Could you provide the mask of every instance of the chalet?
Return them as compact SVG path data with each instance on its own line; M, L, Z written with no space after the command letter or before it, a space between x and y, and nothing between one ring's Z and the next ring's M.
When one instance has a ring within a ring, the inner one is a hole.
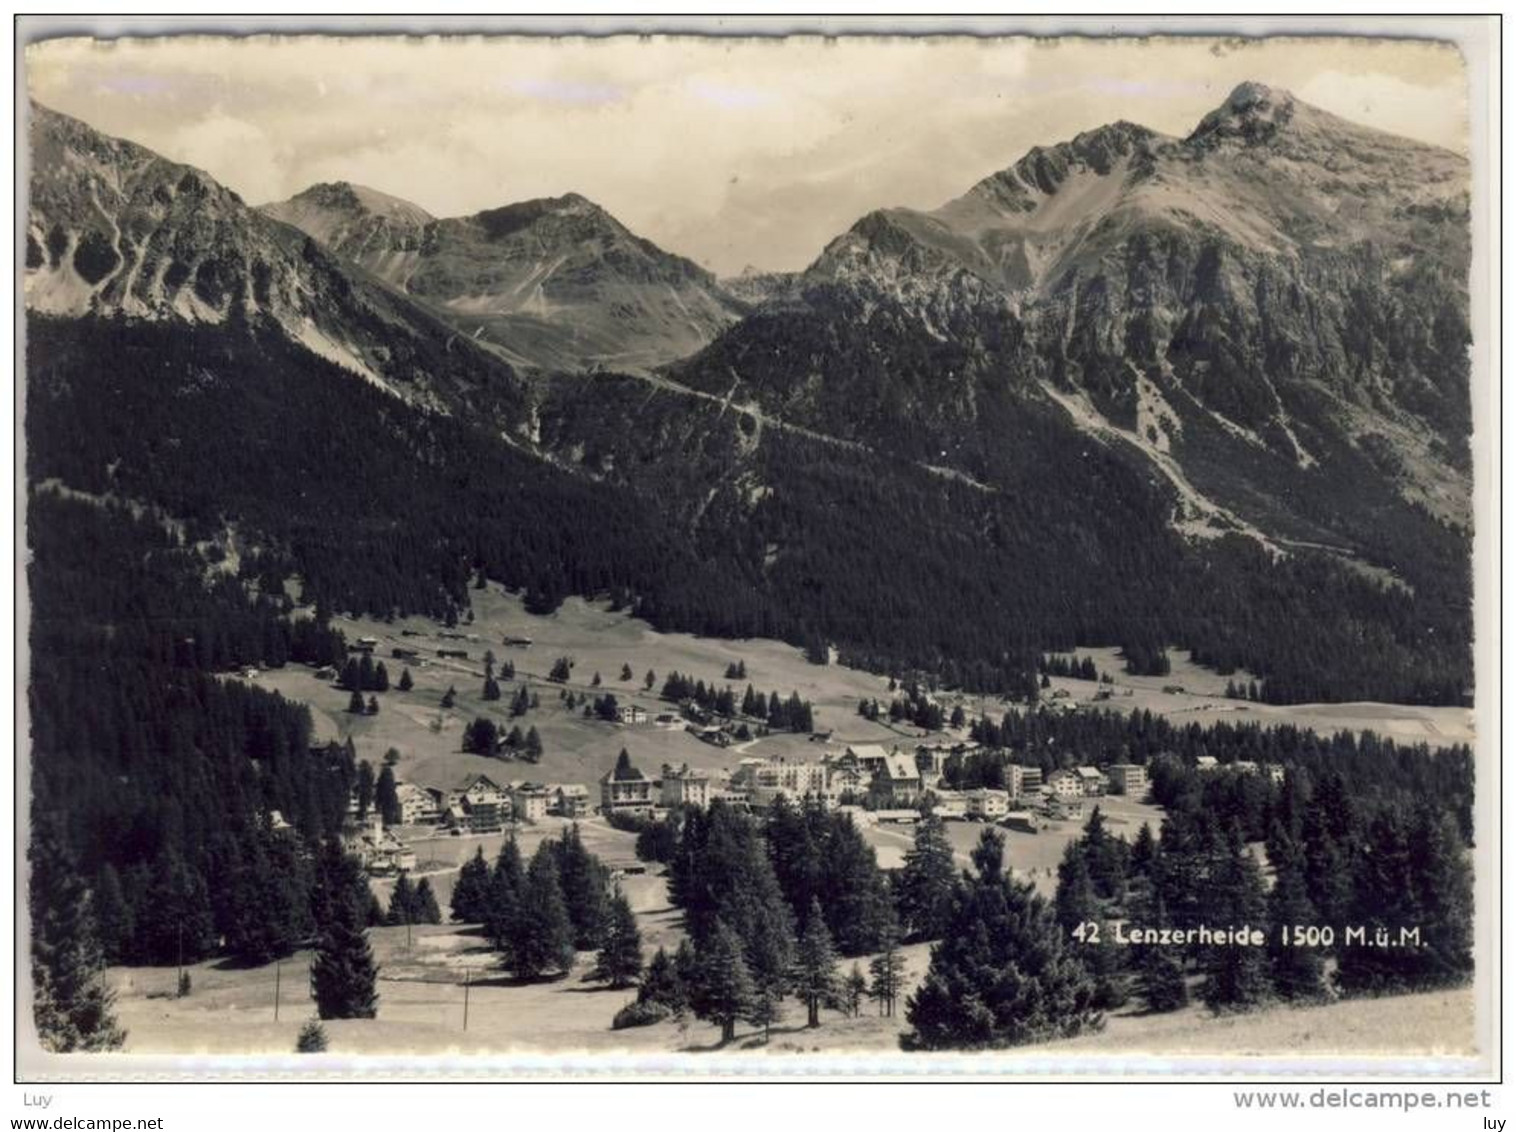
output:
M378 644L377 638L370 636L358 637L356 642L349 646L350 651L366 652L370 653L374 651Z
M449 793L447 815L450 824L471 833L499 832L511 815L511 802L507 792L486 776L478 773L470 777L458 788Z
M645 725L648 721L648 712L643 708L634 704L624 704L617 707L618 721L624 725Z
M698 726L692 725L688 727L688 731L701 741L722 748L730 746L733 740L731 734L717 726Z
M1186 689L1183 685L1171 684L1163 686L1163 691L1165 694L1176 695L1185 693Z
M683 720L679 715L669 712L662 712L656 716L654 722L661 727L678 727L683 724Z
M1140 799L1147 793L1148 783L1146 767L1138 764L1122 763L1113 763L1106 768L1106 774L1111 792L1115 794Z
M1077 773L1070 769L1061 769L1054 772L1046 781L1053 798L1076 799L1084 796L1083 781Z
M1101 795L1105 792L1106 784L1106 778L1099 770L1091 766L1085 765L1074 768L1074 772L1079 778L1081 795L1088 797Z
M715 793L711 777L704 772L691 770L686 764L677 769L665 764L660 783L660 804L666 808L690 805L704 809L708 807Z
M871 776L853 759L838 759L826 762L827 778L827 793L834 798L860 798L866 793Z
M435 824L441 816L440 799L437 794L413 783L406 782L397 784L396 791L400 806L403 824Z
M876 744L858 744L845 747L844 755L851 758L871 777L886 769L891 752Z
M1281 764L1271 763L1269 764L1263 764L1261 769L1273 784L1283 784L1286 772L1285 767Z
M510 647L528 648L532 646L533 642L532 638L528 637L506 635L503 639L503 644Z
M1195 763L1195 770L1200 773L1208 773L1216 771L1220 765L1216 757L1207 755L1197 756Z
M414 660L419 658L419 650L413 648L396 646L391 651L392 658L404 660Z
M436 653L440 658L467 659L469 655L467 650L446 648L439 648Z
M1229 764L1231 770L1238 773L1251 775L1259 773L1259 766L1255 761L1249 760L1237 760Z
M547 786L529 782L512 783L509 794L512 814L515 819L536 822L543 820L548 814L555 801L555 792Z
M1010 795L1005 791L980 788L966 792L964 799L965 816L973 820L995 821L1009 813Z
M873 775L870 784L870 794L878 808L914 805L922 791L921 776L914 759L897 752L888 755L884 767Z
M328 665L316 669L313 675L316 679L327 680L331 680L336 679L338 673L335 667Z
M606 772L600 779L601 797L601 813L608 815L614 813L649 814L654 807L653 782L627 760L623 759L611 770Z
M568 818L578 818L588 815L590 808L589 788L582 784L574 784L560 784L553 788L555 796L552 809L560 816Z

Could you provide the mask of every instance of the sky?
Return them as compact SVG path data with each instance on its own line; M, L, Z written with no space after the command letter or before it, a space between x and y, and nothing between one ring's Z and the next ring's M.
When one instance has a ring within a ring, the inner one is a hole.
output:
M1350 120L1463 152L1467 149L1467 77L1456 47L1428 42L1334 38L1288 39L772 38L266 37L47 41L27 47L27 79L33 99L211 174L254 204L283 199L319 181L348 180L407 199L440 216L462 215L533 197L578 192L603 205L638 234L726 276L744 269L798 270L863 214L880 207L935 208L1040 144L1052 144L1120 118L1183 137L1241 81L1260 81Z

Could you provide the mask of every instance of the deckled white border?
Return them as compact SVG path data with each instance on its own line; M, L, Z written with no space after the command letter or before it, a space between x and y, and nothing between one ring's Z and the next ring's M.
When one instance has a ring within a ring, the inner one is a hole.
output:
M986 1054L779 1054L375 1057L52 1055L39 1049L30 1028L28 922L21 883L27 832L27 661L24 637L15 638L16 833L11 850L16 901L14 958L17 987L17 1081L450 1080L683 1079L976 1080L1264 1081L1317 1080L1380 1082L1412 1078L1438 1084L1492 1079L1499 1064L1498 994L1501 983L1498 895L1500 890L1499 635L1499 349L1498 201L1500 158L1498 29L1486 17L1315 18L1252 16L1117 17L869 16L815 17L570 15L535 17L471 16L449 17L22 17L17 24L13 68L18 142L14 156L16 248L25 227L26 188L24 48L28 42L68 35L121 36L305 34L462 35L684 34L779 37L798 34L1021 35L1366 36L1440 40L1458 45L1467 63L1473 194L1473 260L1470 293L1473 337L1476 681L1476 1035L1479 1057L1223 1058L1142 1055L1050 1056L1034 1047ZM15 626L25 624L24 443L19 429L24 393L21 263L18 250L13 281L15 322Z

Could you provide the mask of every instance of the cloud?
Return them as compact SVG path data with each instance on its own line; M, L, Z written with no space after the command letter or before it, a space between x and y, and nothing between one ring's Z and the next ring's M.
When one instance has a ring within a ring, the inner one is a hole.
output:
M61 40L31 45L26 54L28 84L39 101L210 172L252 202L286 197L319 180L350 179L413 201L437 215L460 215L522 199L577 191L603 204L641 235L718 270L803 267L832 238L872 209L889 206L936 207L1027 152L1121 117L1182 136L1244 78L1279 86L1353 120L1457 148L1466 131L1462 65L1456 51L1419 44L1336 39L1248 41L1215 56L1207 39L1059 40L875 37L761 39L626 36L593 38L197 37L115 41Z

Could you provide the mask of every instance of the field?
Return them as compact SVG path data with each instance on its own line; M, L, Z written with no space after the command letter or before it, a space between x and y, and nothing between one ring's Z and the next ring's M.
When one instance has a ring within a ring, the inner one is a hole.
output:
M794 646L767 640L727 641L655 632L643 622L576 598L548 617L527 615L517 598L494 589L474 592L475 619L444 638L435 623L418 618L388 624L365 619L338 620L347 637L374 636L392 682L375 717L348 714L348 694L301 666L258 674L252 681L310 706L319 740L352 738L359 756L377 766L393 748L400 780L448 788L475 771L496 779L585 784L598 802L597 782L623 749L653 778L666 763L718 771L752 755L817 759L828 747L802 736L779 734L722 750L701 742L679 727L623 726L586 719L559 700L564 689L592 695L608 691L655 714L669 709L656 695L670 670L720 685L727 665L741 660L754 687L812 701L818 730L831 732L830 749L858 742L908 745L924 737L918 729L867 722L855 713L860 698L888 699L887 677L836 665L811 665ZM500 973L478 929L438 926L374 929L370 934L381 970L379 1018L327 1023L333 1052L658 1053L716 1050L716 1029L694 1020L612 1032L611 1017L634 995L584 981L593 957L582 953L571 973L554 981L520 984ZM1111 1015L1103 1032L1027 1052L1073 1058L1114 1053L1308 1055L1315 1053L1422 1054L1466 1051L1472 1030L1472 993L1460 991L1218 1018L1198 1006L1171 1015L1145 1016L1130 1007ZM304 952L278 966L247 969L220 960L192 967L193 994L176 999L173 969L112 969L128 1052L286 1053L311 1010ZM1174 652L1171 676L1127 677L1114 649L1080 649L1114 679L1111 699L1097 703L1095 682L1053 678L1052 687L1083 708L1147 709L1177 720L1287 722L1325 730L1370 728L1403 740L1443 743L1472 739L1471 713L1458 709L1369 704L1274 707L1224 699L1225 680ZM731 1049L835 1053L897 1050L905 1018L899 1017L825 1015L821 1029L807 1030L797 1003L768 1037L740 1029ZM1006 830L1008 866L1051 897L1063 848L1083 823L1053 822L1036 834ZM482 837L423 836L414 841L419 867L446 909L458 867L479 849L492 861L502 842L499 834ZM639 919L645 952L678 945L683 930L660 875L629 875L620 879ZM479 714L503 726L537 726L545 749L539 764L462 754L462 729ZM594 817L578 823L588 847L615 870L634 864L633 837ZM1160 823L1161 809L1129 798L1100 799L1112 832L1130 838L1143 822ZM912 840L909 825L865 824L864 833L884 868L898 868ZM517 668L498 702L481 700L485 649ZM953 820L946 831L964 868L983 826ZM526 854L565 825L555 817L516 831ZM908 990L925 975L930 948L920 944L905 949ZM411 663L412 691L393 689L405 664L391 656L395 647L417 649L427 663ZM541 699L520 721L509 716L510 696L523 683ZM1005 710L995 697L962 697L969 716ZM546 680L559 656L574 662L566 685ZM440 659L438 648L466 649L467 659ZM530 637L531 647L506 646L505 637ZM386 900L391 882L375 879L373 889ZM449 686L457 693L451 709L440 707ZM273 1017L276 979L280 990L279 1018Z
M593 957L582 952L572 973L558 980L521 984L496 970L493 955L475 928L442 925L411 928L374 928L369 935L381 970L377 1019L325 1022L333 1053L400 1054L648 1054L713 1051L721 1048L716 1028L692 1019L615 1032L610 1028L614 1013L635 995L583 981ZM1297 1009L1278 1007L1248 1015L1216 1017L1200 1005L1169 1015L1147 1016L1130 1006L1111 1015L1103 1032L999 1056L1057 1057L1073 1072L1079 1057L1145 1053L1167 1055L1421 1055L1469 1053L1473 1027L1472 990L1460 990ZM194 990L186 999L172 997L176 974L173 968L115 968L110 973L120 1021L128 1030L126 1052L225 1055L287 1054L302 1023L314 1014L307 990L308 952L301 952L279 965L248 969L217 960L189 967ZM801 1006L792 1001L766 1043L761 1031L741 1027L728 1052L896 1052L906 1022L902 1008L894 1019L879 1018L869 1005L858 1019L824 1011L822 1028L807 1031ZM678 913L669 907L662 877L624 877L623 886L635 907L646 948L676 947L681 934ZM914 989L928 968L928 945L905 947L907 992ZM273 1015L277 979L279 1018Z
M1474 714L1471 708L1369 703L1271 705L1227 699L1224 694L1228 678L1246 682L1250 675L1244 671L1227 678L1193 662L1187 650L1170 649L1171 673L1165 677L1133 676L1122 671L1123 662L1117 648L1078 648L1073 655L1092 658L1098 671L1112 676L1114 696L1103 705L1120 711L1147 710L1179 724L1198 722L1205 726L1218 722L1252 722L1264 725L1290 724L1328 734L1343 730L1370 730L1397 741L1435 746L1474 742ZM1093 704L1099 683L1056 677L1051 680L1053 690L1066 690L1080 704ZM1183 687L1183 693L1165 693L1164 687Z
M352 738L359 755L377 767L388 749L399 752L398 777L424 785L450 788L470 773L486 773L496 779L585 784L592 790L623 748L654 778L664 763L714 771L735 767L742 757L778 755L814 760L824 748L799 736L781 734L723 750L701 742L680 728L624 726L586 719L561 705L560 692L613 693L621 703L638 703L653 716L670 708L656 696L670 670L722 685L727 665L741 660L759 692L797 693L814 704L817 729L832 732L832 747L861 742L907 744L925 736L919 729L870 722L856 715L860 698L889 699L887 677L837 665L812 665L793 646L770 640L722 640L656 632L643 622L575 597L547 617L526 614L518 598L494 588L474 592L475 620L458 628L469 640L442 639L437 624L419 617L387 623L366 619L338 619L349 640L371 635L380 641L374 657L386 663L393 690L379 696L381 711L373 717L348 714L348 694L299 665L262 673L253 682L310 705L318 740ZM1127 676L1115 649L1080 649L1114 680L1112 699L1095 703L1096 683L1055 677L1051 685L1082 705L1120 710L1146 709L1180 722L1234 720L1295 724L1325 731L1371 729L1398 739L1436 744L1473 741L1472 713L1465 709L1373 704L1271 706L1224 699L1225 679L1194 664L1176 649L1170 677ZM540 763L507 762L461 753L462 729L480 714L504 726L537 726L546 750ZM490 703L481 699L485 650L516 667L516 681L503 683L504 699ZM410 667L415 686L408 694L393 689L404 664L390 655L394 647L418 649L427 664ZM522 683L539 696L542 705L518 721L509 717L509 696ZM1006 709L996 697L963 697L969 716ZM572 679L564 685L547 681L548 670L559 656L573 661ZM438 658L438 648L465 648L467 660ZM530 648L505 646L505 636L531 637ZM449 686L457 691L452 709L439 706ZM643 688L647 671L656 673L652 691ZM623 664L632 668L632 680L620 680ZM1183 694L1164 693L1165 685L1183 686Z

